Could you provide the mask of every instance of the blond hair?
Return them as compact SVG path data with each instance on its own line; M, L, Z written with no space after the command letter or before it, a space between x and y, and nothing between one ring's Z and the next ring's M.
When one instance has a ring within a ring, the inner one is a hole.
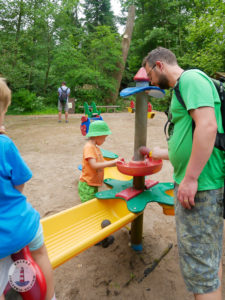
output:
M11 103L11 91L8 87L6 83L4 78L0 78L0 114L1 114L6 111L8 107Z

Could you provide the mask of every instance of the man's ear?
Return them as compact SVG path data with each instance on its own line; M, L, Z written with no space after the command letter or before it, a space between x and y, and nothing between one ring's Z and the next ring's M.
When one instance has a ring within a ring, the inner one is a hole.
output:
M155 62L157 69L158 67L158 70L162 71L164 69L164 65L162 61L157 61Z

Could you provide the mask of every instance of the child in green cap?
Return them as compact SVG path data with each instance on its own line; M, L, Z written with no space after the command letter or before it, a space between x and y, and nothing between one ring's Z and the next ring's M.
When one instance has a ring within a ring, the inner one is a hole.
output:
M94 198L99 186L102 186L104 177L104 168L107 167L115 166L118 159L113 160L109 161L105 161L99 147L104 143L107 136L111 134L111 132L108 126L104 121L99 120L90 124L89 131L87 135L89 138L88 142L85 145L83 151L82 172L79 183L78 188L78 192L82 203ZM114 242L114 237L111 235L96 245L101 245L104 249ZM110 220L104 220L102 224L102 228L110 224ZM104 221L109 222L104 226Z
M101 120L91 122L87 136L89 139L85 145L83 151L82 172L79 183L78 187L78 191L81 201L81 202L85 202L94 198L99 186L102 186L104 177L104 168L107 167L115 166L118 159L113 160L109 161L105 161L99 147L104 143L107 136L111 134L111 132L107 124Z

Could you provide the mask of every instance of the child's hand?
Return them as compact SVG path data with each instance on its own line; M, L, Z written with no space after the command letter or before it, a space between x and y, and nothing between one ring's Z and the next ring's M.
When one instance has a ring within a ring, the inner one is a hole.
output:
M0 133L5 133L5 127L6 126L2 125L0 127Z
M149 157L150 149L145 146L142 146L139 148L139 152L144 156L145 156Z
M119 157L114 160L116 166L116 163L122 160L122 159L123 158Z

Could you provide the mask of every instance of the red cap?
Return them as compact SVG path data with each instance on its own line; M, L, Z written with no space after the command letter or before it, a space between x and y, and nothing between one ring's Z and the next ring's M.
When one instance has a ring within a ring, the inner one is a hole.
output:
M147 75L146 71L144 67L141 67L134 77L134 80L137 81L143 81L147 82L145 81L149 82L149 79Z

